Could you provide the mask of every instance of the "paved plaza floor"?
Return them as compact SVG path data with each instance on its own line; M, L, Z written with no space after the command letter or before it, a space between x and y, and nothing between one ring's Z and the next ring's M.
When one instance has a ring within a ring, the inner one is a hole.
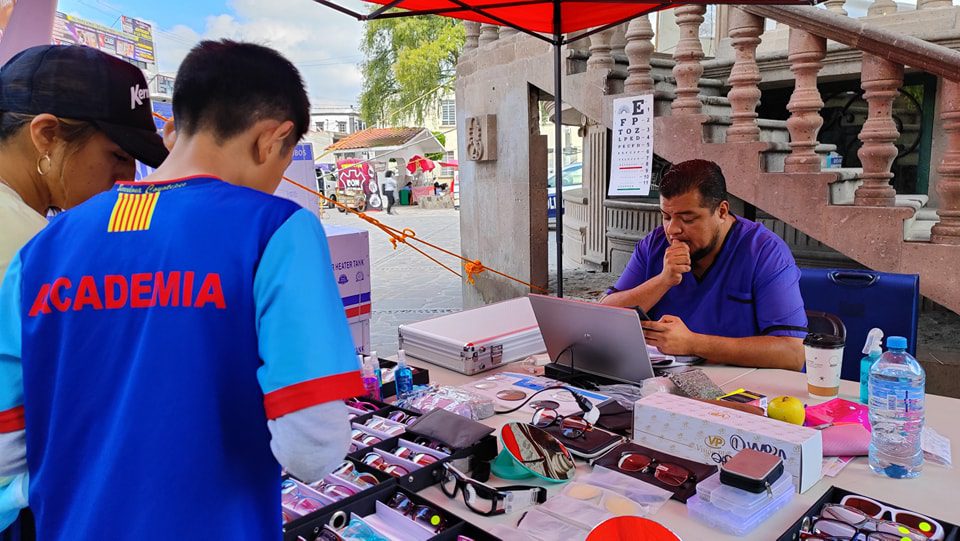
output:
M374 226L354 216L327 209L323 222L369 231L372 290L371 348L383 357L394 355L397 349L397 326L462 310L462 290L460 278L438 266L408 247L401 245L394 251L387 236ZM920 348L917 355L928 371L928 390L935 393L960 397L960 316L944 310L930 310L922 312L919 326ZM370 214L385 224L398 229L413 228L419 237L456 253L460 251L459 211L451 209L422 210L416 207L400 207L395 216L380 212ZM564 287L566 296L594 301L618 278L613 274L588 271L568 261L564 266ZM549 256L550 288L554 291L556 270L554 230L549 233ZM440 255L439 260L455 269L461 269L456 259ZM861 345L849 344L860 349Z

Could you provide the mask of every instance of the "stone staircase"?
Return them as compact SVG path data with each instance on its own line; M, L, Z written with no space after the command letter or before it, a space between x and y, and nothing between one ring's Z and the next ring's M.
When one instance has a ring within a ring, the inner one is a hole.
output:
M879 271L920 274L922 294L940 304L960 313L960 147L960 53L948 48L875 28L858 21L817 8L770 6L734 8L730 35L737 59L727 80L701 79L703 53L697 36L705 7L692 5L675 9L682 38L671 60L654 54L648 17L635 18L625 29L613 29L592 35L588 49L567 49L563 99L592 123L611 129L614 98L652 92L655 97L655 152L672 163L703 157L717 162L725 172L730 193L864 265ZM889 182L898 132L889 107L903 81L904 63L942 78L938 111L945 124L947 148L941 163L935 166L939 209L927 208L928 195L895 194ZM834 147L817 142L822 102L816 86L828 39L860 49L863 55L862 81L869 110L860 136L862 169L822 168L824 158ZM758 119L755 112L760 96L756 51L763 31L763 16L790 26L789 63L796 80L787 121ZM484 44L487 57L498 58L547 99L553 86L552 58L549 46L526 36L517 34ZM483 59L467 51L460 60L461 77L482 72Z

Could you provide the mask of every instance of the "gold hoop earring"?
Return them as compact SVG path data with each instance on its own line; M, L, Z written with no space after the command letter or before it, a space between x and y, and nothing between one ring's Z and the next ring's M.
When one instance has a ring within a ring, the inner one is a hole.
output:
M37 171L41 176L45 176L50 170L52 166L52 162L51 158L49 154L45 154L40 158L38 159L37 166ZM42 165L46 160L46 172Z

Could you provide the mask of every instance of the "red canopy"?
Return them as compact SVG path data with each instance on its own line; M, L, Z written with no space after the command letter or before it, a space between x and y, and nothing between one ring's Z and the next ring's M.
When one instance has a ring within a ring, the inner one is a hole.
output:
M643 14L677 4L673 2L661 2L566 0L560 3L560 29L555 29L554 24L554 0L400 0L367 0L375 3L424 14L435 14L478 22L513 26L534 32L553 33L567 33L605 25L618 21L623 22Z
M458 160L454 159L455 160L441 161L437 163L442 167L458 168Z
M411 174L415 173L419 169L425 172L433 171L436 167L433 161L418 155L414 155L407 161L406 168Z

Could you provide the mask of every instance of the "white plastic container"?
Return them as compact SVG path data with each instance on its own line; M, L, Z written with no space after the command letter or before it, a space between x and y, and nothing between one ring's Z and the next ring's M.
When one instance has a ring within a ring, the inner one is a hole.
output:
M746 535L789 503L795 497L795 492L792 488L773 500L753 516L748 518L744 518L736 515L727 510L720 509L711 503L703 501L699 496L692 496L687 502L688 513L695 518L714 528L733 535L740 536Z
M721 510L731 513L740 519L750 519L756 514L761 512L785 493L795 491L791 476L785 473L775 482L770 486L770 492L753 493L720 483L720 474L717 473L697 484L697 494L702 502L709 503Z

